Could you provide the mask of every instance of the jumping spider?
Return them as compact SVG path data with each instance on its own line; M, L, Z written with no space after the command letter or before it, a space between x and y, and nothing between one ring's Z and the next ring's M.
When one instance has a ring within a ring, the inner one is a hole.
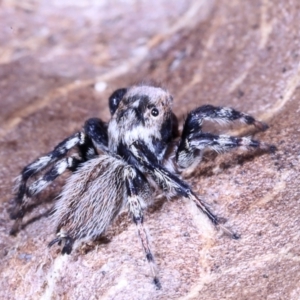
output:
M16 220L11 233L17 233L32 198L44 189L67 169L73 172L67 181L54 207L53 217L57 230L57 236L48 246L57 243L62 246L62 254L71 254L73 243L77 240L93 240L100 237L125 205L126 206L136 226L156 287L161 288L146 232L143 223L143 212L150 204L154 189L160 189L167 197L180 196L192 200L214 225L220 227L235 239L239 237L225 227L201 199L194 193L189 185L181 179L180 173L196 166L200 161L205 148L219 152L223 152L238 147L272 149L268 145L247 137L236 137L206 133L202 132L202 125L205 120L226 123L238 120L264 131L269 127L265 124L256 120L251 116L227 107L217 107L206 105L196 108L187 115L180 138L178 138L178 125L176 117L171 110L173 97L164 89L150 86L134 86L117 90L109 97L109 105L111 120L107 123L97 118L88 119L85 123L83 130L72 135L56 146L53 151L39 158L24 168L17 180L14 205L10 217ZM28 179L48 167L45 174L27 186ZM77 146L78 155L66 156L68 151Z

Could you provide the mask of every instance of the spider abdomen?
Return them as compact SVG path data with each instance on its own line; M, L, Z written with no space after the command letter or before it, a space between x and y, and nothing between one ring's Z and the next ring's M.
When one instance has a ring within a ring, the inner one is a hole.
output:
M125 162L112 156L102 155L90 160L85 163L70 177L65 185L61 194L55 206L53 217L58 233L62 232L75 239L87 238L92 239L99 237L111 222L118 214L124 205L124 169L127 167Z

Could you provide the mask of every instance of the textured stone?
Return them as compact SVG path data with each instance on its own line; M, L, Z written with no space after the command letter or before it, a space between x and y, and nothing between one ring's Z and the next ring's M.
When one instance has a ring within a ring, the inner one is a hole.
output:
M229 1L221 0L167 1L75 1L32 1L3 0L0 5L0 123L0 197L0 239L1 299L250 299L300 299L300 252L298 247L300 231L299 175L300 145L299 125L300 99L300 44L300 6L297 0L237 0ZM134 226L124 212L108 231L109 243L93 243L77 250L69 256L61 256L57 247L47 249L47 244L55 235L47 215L66 176L56 182L37 199L38 205L24 220L24 228L15 238L8 235L12 224L6 211L11 195L12 183L23 167L41 154L49 151L62 139L80 129L85 119L96 116L108 121L107 98L114 89L139 82L156 82L169 89L174 97L174 110L182 121L189 110L203 104L230 106L252 114L270 125L270 129L262 134L238 124L224 129L214 126L212 130L252 136L277 146L278 150L275 154L237 151L221 155L207 154L197 170L187 180L218 215L227 219L226 225L242 235L240 240L232 240L215 230L206 218L188 201L180 199L158 204L146 214L146 221L163 288L160 292L155 290Z

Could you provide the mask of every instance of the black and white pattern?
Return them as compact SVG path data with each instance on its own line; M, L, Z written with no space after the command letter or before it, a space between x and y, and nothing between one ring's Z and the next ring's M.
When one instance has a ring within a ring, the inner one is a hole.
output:
M56 229L57 236L49 243L49 247L57 243L62 246L62 253L70 254L76 241L93 240L102 235L122 209L126 207L137 229L146 258L150 266L154 284L159 290L161 286L150 245L144 225L144 211L151 203L157 189L163 191L167 198L178 196L187 198L194 202L213 224L221 229L233 238L239 237L220 223L219 219L193 191L187 182L181 179L180 173L199 164L206 149L222 152L239 147L250 149L260 148L273 151L274 147L248 137L236 137L210 134L202 131L203 122L208 120L222 124L238 120L248 125L253 125L259 130L265 130L269 127L264 123L256 120L251 116L226 107L202 106L189 113L185 121L182 133L179 139L177 119L171 109L173 98L167 91L161 88L149 86L134 86L115 91L108 100L112 119L107 123L97 118L90 119L85 122L82 132L77 132L60 143L49 153L25 167L16 181L14 206L11 211L11 218L16 220L12 231L13 235L19 230L22 220L32 199L59 176L68 170L72 172L55 204L52 220ZM78 154L67 156L70 149L77 149ZM27 181L34 175L41 176L35 180Z

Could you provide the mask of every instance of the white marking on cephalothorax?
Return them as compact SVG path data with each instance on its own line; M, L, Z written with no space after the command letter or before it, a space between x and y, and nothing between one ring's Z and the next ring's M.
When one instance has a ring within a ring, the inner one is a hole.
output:
M167 94L168 96L168 92L162 89L163 88L144 86L134 86L130 88L126 94L126 97L132 97L138 95L143 95L147 96L151 99L157 99L166 97Z
M160 132L151 128L148 128L141 125L139 125L135 127L129 132L127 130L124 134L123 138L124 142L128 145L132 144L134 141L141 140L145 141L147 145L153 144L152 143L151 139L154 138L161 139L161 137Z

